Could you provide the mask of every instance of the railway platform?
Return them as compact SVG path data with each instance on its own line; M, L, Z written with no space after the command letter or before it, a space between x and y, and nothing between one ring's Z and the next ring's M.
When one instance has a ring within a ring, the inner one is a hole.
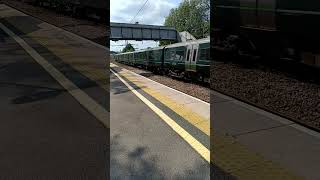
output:
M107 49L101 46L25 14L0 3L0 122L0 150L0 179L30 180L41 179L108 179L109 159L108 155L109 147L109 111L107 91L108 79L106 71L108 56Z
M210 104L153 81L143 76L111 63L110 102L111 117L110 121L111 131L110 135L111 141L111 178L115 179L122 175L129 176L133 179L210 179Z
M214 133L212 138L213 142L212 154L214 163L218 166L238 179L300 179L315 180L320 179L319 171L320 157L320 133L306 128L294 122L262 110L219 93L212 90L211 95L212 108L211 109L212 125Z

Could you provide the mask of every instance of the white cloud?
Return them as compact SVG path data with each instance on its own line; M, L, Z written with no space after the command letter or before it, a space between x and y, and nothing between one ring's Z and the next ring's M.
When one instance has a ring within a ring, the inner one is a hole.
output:
M170 10L177 7L182 0L149 0L142 10L140 12L132 22L139 22L139 24L160 25L164 24L165 17L169 15ZM111 17L110 21L112 22L125 23L129 23L139 10L142 6L146 0L110 0L110 13ZM150 41L129 41L135 48L142 49L149 47L153 47L158 46L158 42ZM123 41L116 42L111 42L111 51L117 51L121 50L125 46L118 46L126 43Z
M159 25L163 25L165 17L168 15L171 9L177 7L179 3L182 0L149 0L147 3L134 20L135 23L137 21L141 24ZM131 20L136 14L142 6L144 4L145 0L111 0L110 3L111 22L129 23Z
M159 44L159 42L151 41L129 41L127 42L132 44L132 45L136 50L145 49L149 47L157 47ZM125 46L126 41L116 41L118 42L111 41L110 45L111 47L110 46L111 51L115 51L118 52L122 50Z

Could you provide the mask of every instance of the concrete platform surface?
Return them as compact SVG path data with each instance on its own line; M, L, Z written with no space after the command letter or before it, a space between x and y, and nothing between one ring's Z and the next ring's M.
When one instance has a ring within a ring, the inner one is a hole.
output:
M108 95L102 84L107 85L106 66L106 50L87 41L65 31L57 31L49 25L26 15L4 5L0 4L0 120L0 179L30 180L69 179L109 179L109 140L108 136L109 130L106 125L110 118L101 119L101 117L109 117ZM85 67L88 73L76 69L75 66L80 64ZM84 50L88 51L93 50L84 59L76 57L84 55ZM103 113L97 116L91 106ZM99 75L98 71L104 71L104 76ZM88 74L101 78L99 81Z
M254 178L267 179L267 177L274 179L285 179L284 177L301 179L316 180L320 179L319 170L320 172L320 133L305 128L293 122L231 98L214 91L211 91L212 103L213 101L211 115L215 119L212 123L214 134L220 137L227 137L233 140L228 141L222 141L218 138L212 138L214 156L219 157L226 157L220 163L226 162L227 160L235 163L228 171L240 179L256 177ZM225 146L229 147L226 142L232 142L241 146L241 152L246 152L241 155L234 151L228 151L228 148L223 151L219 151L220 147ZM239 169L235 168L242 162L238 160L243 160L244 156L248 156L247 160L253 160L247 163L252 166L243 166ZM252 163L254 158L258 158L255 154L259 155L260 159L256 160ZM231 167L228 164L223 167ZM217 144L217 150L214 149ZM266 164L265 162L271 162Z
M112 73L111 80L111 149L121 143L123 147L123 152L115 152L111 150L112 165L111 177L116 177L120 174L132 175L136 179L142 178L145 179L155 178L166 179L209 179L210 175L210 125L209 120L200 115L204 114L207 118L209 115L209 106L208 104L148 79L119 66L110 64ZM130 152L134 152L139 149L143 150L139 156L139 161L130 157ZM146 171L144 164L151 168L150 172ZM115 146L112 139L119 139ZM189 137L198 142L189 142ZM194 107L193 103L199 103L199 107ZM180 132L182 127L185 134ZM172 119L172 122L165 119ZM205 109L200 111L200 107ZM177 123L173 127L172 123Z

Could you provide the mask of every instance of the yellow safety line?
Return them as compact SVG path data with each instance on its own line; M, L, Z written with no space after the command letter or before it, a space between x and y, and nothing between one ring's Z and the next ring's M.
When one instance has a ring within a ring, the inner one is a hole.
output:
M121 79L120 75L111 69L112 73L114 73L128 88L131 91L142 101L151 109L165 122L177 133L188 143L209 163L210 163L210 151L196 139L166 114L146 98L138 92L122 78Z
M62 73L49 63L39 54L21 38L15 34L5 26L1 23L0 22L0 27L18 43L34 60L38 63L56 80L85 108L108 128L110 127L109 117L109 113L105 109L89 96L81 90L72 82L62 74Z

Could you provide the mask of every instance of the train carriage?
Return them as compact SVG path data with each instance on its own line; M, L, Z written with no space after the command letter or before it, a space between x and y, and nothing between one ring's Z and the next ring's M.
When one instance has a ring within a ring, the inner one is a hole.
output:
M163 56L163 47L157 47L159 48L154 48L147 50L148 52L148 64L147 68L153 71L158 72L162 69L163 65L163 60L162 62Z
M134 52L126 53L122 53L115 55L117 61L121 63L128 64L145 68L145 69L149 69L155 72L160 72L160 73L178 76L183 76L188 78L205 80L209 78L210 74L210 38L205 38L207 39L203 39L173 44L163 47L151 48Z
M147 67L148 61L147 56L148 58L147 53L147 51L142 50L140 51L134 52L134 63L132 63L136 66L145 67Z

